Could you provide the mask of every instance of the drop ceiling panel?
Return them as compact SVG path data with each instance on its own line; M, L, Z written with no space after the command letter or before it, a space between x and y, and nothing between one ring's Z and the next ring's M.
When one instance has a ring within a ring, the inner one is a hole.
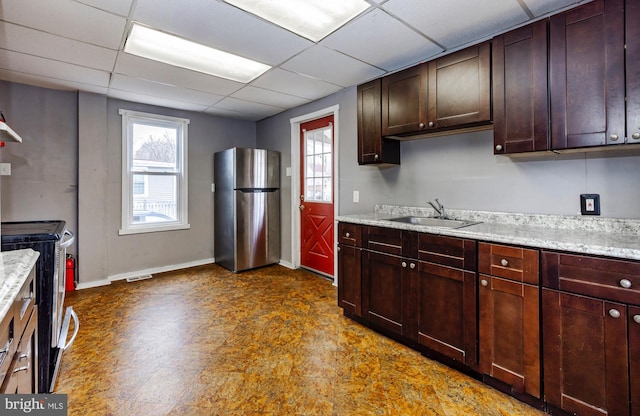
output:
M61 90L74 91L78 90L98 94L106 95L108 90L106 87L102 87L71 81L51 78L43 76L28 74L0 69L0 79L7 81L45 88Z
M333 93L343 88L342 87L319 80L313 78L307 77L281 69L275 69L268 72L252 82L252 85L263 88L278 91L284 93L309 99L317 99Z
M110 88L144 94L145 95L168 99L172 98L178 101L206 106L210 106L221 100L223 96L205 93L203 92L179 88L169 85L130 77L118 74L112 77L110 84Z
M21 0L19 1L3 1L1 11L3 20L15 23L65 37L117 50L122 40L126 19L86 5L69 0L46 1L36 0Z
M524 2L531 12L536 16L541 16L555 11L570 6L579 2L579 0L524 0Z
M302 52L285 63L281 67L288 70L312 76L339 85L346 87L356 84L366 79L371 79L383 75L385 71L367 64L338 52L319 45L316 45Z
M129 101L164 107L172 108L189 111L202 112L206 110L207 106L190 103L181 102L176 100L136 93L114 89L109 89L109 97Z
M360 17L349 23L340 30L328 36L320 44L341 52L388 71L392 71L421 61L442 51L442 49L427 39L393 18L379 8Z
M88 68L66 63L10 51L2 51L2 56L0 60L0 68L2 69L64 81L68 81L75 82L79 84L88 84L100 87L107 87L109 80L109 73L107 72Z
M308 47L313 43L280 27L273 25L220 1L202 0L139 0L134 15L135 20L189 39L271 65L277 65Z
M252 86L249 85L237 91L230 96L232 97L248 101L252 101L281 108L289 108L298 106L310 102L311 100L291 95Z
M451 0L444 2L430 2L426 8L423 0L389 0L383 8L420 31L448 49L490 36L526 21L529 17L520 5L517 0L489 0L485 1Z
M76 0L77 2L92 6L97 8L103 10L126 17L129 13L132 4L132 0Z
M285 109L281 108L258 103L241 100L233 98L225 98L216 104L214 107L257 116L263 118L282 112Z
M0 32L0 48L70 63L91 68L109 71L113 69L117 54L115 50L92 45L9 23L4 23Z
M123 52L119 52L116 65L114 72L136 78L147 79L184 88L202 91L208 93L226 96L240 89L244 84L197 72L184 69L138 57Z

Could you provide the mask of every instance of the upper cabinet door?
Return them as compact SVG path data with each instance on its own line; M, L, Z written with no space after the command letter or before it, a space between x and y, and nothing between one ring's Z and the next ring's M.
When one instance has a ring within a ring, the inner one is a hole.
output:
M381 79L377 79L361 85L357 86L357 114L358 136L358 163L362 165L367 164L375 164L379 165L388 164L400 164L400 147L399 142L390 140L383 139L381 131Z
M627 97L627 142L631 144L636 143L640 144L640 23L640 3L633 0L627 0L626 5L626 75Z
M500 154L542 151L549 149L549 134L547 58L547 20L543 20L504 34L493 39L492 52L494 143L494 154Z
M427 125L429 129L440 129L487 124L491 123L491 45L489 41L428 62L428 116Z
M426 125L427 97L427 64L422 64L387 76L382 78L382 136L390 136L418 132L425 129Z
M594 1L550 18L550 83L552 130L552 149L562 149L621 144L625 142L624 6L623 0L594 0Z

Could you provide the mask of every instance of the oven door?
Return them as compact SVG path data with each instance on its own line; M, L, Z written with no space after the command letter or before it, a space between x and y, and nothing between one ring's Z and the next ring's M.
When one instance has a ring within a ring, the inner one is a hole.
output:
M52 303L52 332L51 347L54 348L58 347L62 323L66 280L66 249L74 242L75 238L74 234L70 230L65 229L59 242L56 242L56 267L54 268L53 289L54 291Z

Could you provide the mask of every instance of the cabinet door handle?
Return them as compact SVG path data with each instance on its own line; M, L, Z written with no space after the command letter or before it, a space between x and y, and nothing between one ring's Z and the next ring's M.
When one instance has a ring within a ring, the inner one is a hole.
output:
M413 269L417 266L413 263L410 263L410 268Z
M432 121L428 123L429 127L434 127L435 125L436 124Z
M350 233L348 232L346 232L345 235L346 238L349 238L350 237Z
M486 287L487 285L488 287L488 281L486 279L482 279L481 281L481 285Z
M378 154L374 154L374 159L377 160L379 159L379 155Z
M337 251L340 251L341 249L341 247L337 247Z
M419 128L422 129L425 127L425 124L421 122L420 124L419 122Z
M502 151L503 147L503 146L499 144L495 146L495 150L499 152L500 151Z
M639 325L640 323L640 315L634 315L633 318L634 322L638 323Z
M14 369L13 373L17 373L23 371L28 371L30 366L29 367L29 363L26 364L28 365Z
M630 280L626 279L622 279L619 281L619 285L624 288L631 288L632 284Z
M619 137L617 134L612 134L611 133L610 138L612 141L617 141Z
M506 259L501 259L500 263L501 263L502 266L507 267L509 263L508 262Z
M621 315L619 311L615 309L610 309L608 312L611 317L615 318L619 318Z
M406 268L407 267L407 263L403 261L401 264L403 268Z
M638 132L636 132L632 134L632 138L638 140L636 139L640 139L640 133Z

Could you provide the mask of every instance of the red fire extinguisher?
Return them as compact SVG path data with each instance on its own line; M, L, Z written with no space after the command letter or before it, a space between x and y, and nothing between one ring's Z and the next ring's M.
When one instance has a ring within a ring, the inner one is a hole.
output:
M66 282L65 287L66 291L71 291L75 290L75 260L72 255L68 254L66 260Z

